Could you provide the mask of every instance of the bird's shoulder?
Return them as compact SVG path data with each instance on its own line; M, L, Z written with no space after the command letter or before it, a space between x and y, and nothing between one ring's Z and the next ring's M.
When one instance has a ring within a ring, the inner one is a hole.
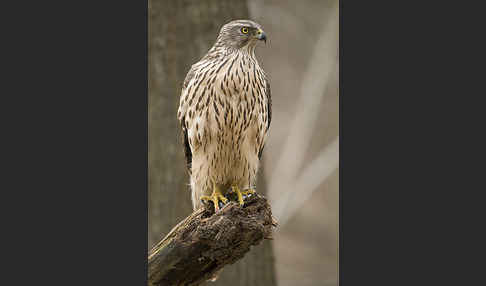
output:
M183 83L183 91L187 88L191 80L195 77L196 73L198 70L199 62L194 64L193 64L186 75L186 76Z
M187 73L184 80L182 85L182 89L180 95L180 99L178 115L179 120L183 119L188 107L188 88L191 84L191 80L192 81L196 78L201 66L201 61L199 61L191 66L191 67Z

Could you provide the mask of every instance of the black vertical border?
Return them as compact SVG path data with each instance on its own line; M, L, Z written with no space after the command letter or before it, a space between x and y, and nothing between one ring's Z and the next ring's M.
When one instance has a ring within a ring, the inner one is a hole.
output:
M54 1L27 1L10 3L17 6L2 7L2 20L7 30L2 39L2 68L5 75L1 85L2 103L2 121L9 128L2 128L2 162L3 168L1 209L2 213L2 258L4 267L0 279L3 285L147 285L147 244L148 80L148 1L87 1L76 2Z
M481 35L484 25L478 25L483 9L473 7L470 3L461 5L451 2L436 2L358 1L340 0L340 220L339 272L340 285L483 285L485 279L480 269L484 264L484 237L483 233L484 217L476 212L484 209L482 200L474 196L484 184L482 178L484 145L484 119L477 118L484 115L484 104L475 101L484 99L484 83L476 78L484 74L484 46Z

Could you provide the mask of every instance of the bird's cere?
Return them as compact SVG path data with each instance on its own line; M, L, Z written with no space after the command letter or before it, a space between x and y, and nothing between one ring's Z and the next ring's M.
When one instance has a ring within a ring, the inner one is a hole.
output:
M256 37L260 40L263 40L266 44L266 35L264 31L260 29L258 29L257 34L258 36Z

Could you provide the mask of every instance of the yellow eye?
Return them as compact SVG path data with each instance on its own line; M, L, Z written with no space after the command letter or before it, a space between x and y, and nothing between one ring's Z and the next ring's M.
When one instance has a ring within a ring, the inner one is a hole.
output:
M243 34L247 34L249 30L247 27L243 27L242 29L241 27L241 31Z

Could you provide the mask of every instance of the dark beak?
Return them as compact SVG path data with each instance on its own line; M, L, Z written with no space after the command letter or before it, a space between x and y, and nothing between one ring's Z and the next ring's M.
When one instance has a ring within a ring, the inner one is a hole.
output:
M263 40L265 43L266 45L266 38L267 40L265 32L263 30L259 29L257 33L257 36L258 40Z

